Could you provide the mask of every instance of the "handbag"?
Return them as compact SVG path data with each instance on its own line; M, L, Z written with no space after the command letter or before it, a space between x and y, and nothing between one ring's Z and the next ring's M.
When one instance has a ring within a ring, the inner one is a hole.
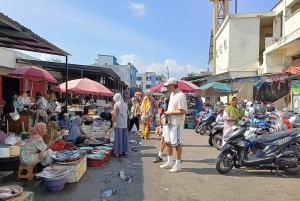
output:
M16 121L21 118L20 117L20 116L17 110L16 109L15 107L15 111L13 113L9 113L9 114L15 122Z
M62 141L62 137L60 137L56 138L56 139L52 141L50 148L52 151L62 151L65 147L67 143L63 140Z
M135 107L133 112L131 112L129 116L130 120L133 120L135 118L134 114L136 111L136 106L133 107Z
M170 123L169 120L169 116L165 114L162 114L161 118L162 124L163 126L164 124L164 126L169 124Z

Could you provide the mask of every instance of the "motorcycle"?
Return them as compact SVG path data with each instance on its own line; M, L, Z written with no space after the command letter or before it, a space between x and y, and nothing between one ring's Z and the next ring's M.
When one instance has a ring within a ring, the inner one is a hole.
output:
M250 125L244 121L239 120L239 127L234 126L225 136L224 139L226 143L220 150L221 152L218 157L216 163L216 168L219 173L224 174L229 172L234 166L237 168L244 166L245 167L258 167L264 169L268 167L276 168L277 175L279 168L281 168L286 172L290 174L297 174L300 170L300 149L294 145L300 136L300 129L292 129L281 132L272 133L263 135L256 135L255 132L256 128L251 129L251 133L246 133L247 129ZM256 146L257 150L256 153L251 155L251 148ZM267 123L273 123L272 121Z
M213 128L211 130L209 134L209 139L208 141L210 145L215 147L215 148L219 150L221 148L222 144L222 137L224 126L224 122L221 114L219 114L215 122L211 124Z
M207 130L212 128L211 124L215 121L217 115L218 115L217 111L213 109L209 109L208 112L208 114L203 118L202 119L201 125L199 121L198 125L200 125L199 130L200 135L204 135L205 134Z
M208 113L204 110L205 111L201 111L199 114L199 116L197 120L198 120L198 124L196 125L195 130L196 133L200 133L200 128L203 121L202 120L207 114Z

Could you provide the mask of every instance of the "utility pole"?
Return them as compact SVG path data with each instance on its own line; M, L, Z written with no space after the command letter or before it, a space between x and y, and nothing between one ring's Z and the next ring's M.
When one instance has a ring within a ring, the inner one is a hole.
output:
M169 68L167 66L167 76L169 80Z
M235 0L235 14L237 14L238 8L238 0Z

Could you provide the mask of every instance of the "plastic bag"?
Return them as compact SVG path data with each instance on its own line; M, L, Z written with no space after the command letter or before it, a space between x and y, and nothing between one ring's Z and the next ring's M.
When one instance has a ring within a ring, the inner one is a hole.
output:
M5 140L4 139L4 144L10 145L14 145L21 140L13 134L9 134Z
M14 113L9 113L9 114L15 122L16 121L21 118L20 117L20 116L17 110L16 111L16 107Z

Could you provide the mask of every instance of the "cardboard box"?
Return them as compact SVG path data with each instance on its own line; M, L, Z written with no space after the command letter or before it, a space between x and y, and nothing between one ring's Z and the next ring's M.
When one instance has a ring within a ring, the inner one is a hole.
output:
M27 191L23 191L19 196L6 200L9 201L34 201L34 193L32 192Z
M20 147L15 145L13 146L9 146L9 150L10 156L19 156L20 154Z
M55 163L54 166L54 167L58 169L65 168L67 165L68 167L72 166L73 168L72 170L66 178L66 183L71 183L78 182L86 171L87 167L87 159L86 155L85 155L81 157L81 159L77 162L72 164L64 165Z

